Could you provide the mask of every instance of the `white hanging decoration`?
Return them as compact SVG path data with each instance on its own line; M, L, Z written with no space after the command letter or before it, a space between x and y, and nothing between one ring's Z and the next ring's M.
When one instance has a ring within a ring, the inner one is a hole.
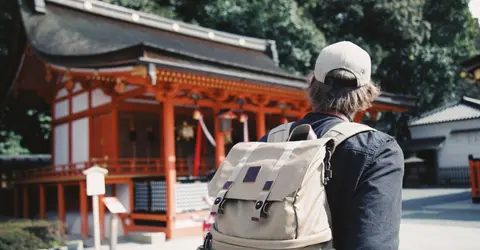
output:
M244 123L243 124L243 132L244 142L249 142L249 138L248 123L248 116L244 114L241 114L240 118L240 122Z
M216 147L216 144L214 139L210 132L209 132L207 127L205 124L203 119L203 115L199 110L195 110L194 113L194 119L200 121L200 124L204 133L206 137L213 147Z

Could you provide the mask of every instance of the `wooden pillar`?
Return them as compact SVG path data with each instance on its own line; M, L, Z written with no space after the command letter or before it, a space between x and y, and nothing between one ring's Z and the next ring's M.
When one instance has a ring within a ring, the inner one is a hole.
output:
M225 157L225 135L224 133L220 131L220 125L219 120L220 120L217 116L218 112L219 114L219 110L217 107L214 111L215 118L214 121L215 122L214 127L214 134L216 147L215 148L216 164L216 168L220 167L220 166L223 161Z
M64 188L63 184L59 183L57 185L57 191L58 209L58 220L65 224L65 205L64 192Z
M40 219L46 219L46 200L45 189L45 185L43 184L39 184L39 213Z
M264 108L259 108L256 114L256 127L257 139L259 139L263 137L266 133L266 126L265 113L263 109Z
M130 212L134 211L134 183L132 179L130 179L128 183L129 187L129 198L130 208L129 212Z
M13 190L14 199L13 203L13 213L15 218L18 218L19 216L19 191L17 187L14 187Z
M100 195L98 201L99 199L99 215L100 227L100 231L101 239L104 240L105 238L105 206L102 200L104 197L104 195Z
M165 172L166 186L166 218L167 216L166 238L171 240L175 226L176 205L176 196L175 192L176 178L176 173L175 164L176 160L175 147L175 136L174 138L175 131L174 124L175 120L174 115L174 107L172 98L168 96L163 103L163 116L161 120L163 120L163 155Z
M116 159L120 158L119 157L119 145L118 141L119 131L119 115L118 106L114 104L113 109L111 115L111 130L112 134L111 139L111 154L112 154L111 158Z
M118 185L114 183L112 184L111 185L111 196L115 197L117 192L116 191L116 185Z
M86 182L84 181L80 181L79 184L79 195L80 207L81 227L82 238L86 239L88 238L88 198L86 192Z
M29 202L28 191L28 187L26 184L23 188L23 218L28 218L29 214Z

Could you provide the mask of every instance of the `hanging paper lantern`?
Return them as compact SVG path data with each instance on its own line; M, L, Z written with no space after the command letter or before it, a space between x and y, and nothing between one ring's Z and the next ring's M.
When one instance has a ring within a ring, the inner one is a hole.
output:
M233 119L237 119L237 117L231 110L228 110L221 112L218 114L219 126L219 131L222 132L226 133L230 133L232 128L231 122Z
M193 119L196 120L200 120L202 116L201 112L197 109L195 109L193 113Z
M193 138L194 138L194 131L193 126L189 125L188 123L184 121L180 130L180 135L181 139L188 141Z
M233 142L233 140L230 133L226 133L224 137L225 138L224 140L226 145L234 143Z
M475 70L474 73L475 80L480 80L480 68L479 68Z
M114 89L115 89L115 92L119 93L123 93L125 90L125 84L119 79L117 79Z

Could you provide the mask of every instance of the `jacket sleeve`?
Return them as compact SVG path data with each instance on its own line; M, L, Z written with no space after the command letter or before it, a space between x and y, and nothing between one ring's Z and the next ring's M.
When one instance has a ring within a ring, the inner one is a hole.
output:
M404 160L403 153L396 141L393 138L376 149L370 160L366 161L358 181L352 198L352 202L348 209L349 222L347 227L346 244L345 249L352 250L368 249L369 250L398 250L399 246L399 235L402 207L402 185L404 170Z

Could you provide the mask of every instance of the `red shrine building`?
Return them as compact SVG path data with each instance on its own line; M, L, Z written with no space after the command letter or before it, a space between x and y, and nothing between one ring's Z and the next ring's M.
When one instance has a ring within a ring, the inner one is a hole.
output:
M21 24L18 37L24 38L17 49L21 51L13 62L17 62L12 82L14 91L33 91L51 105L52 146L50 164L14 171L12 175L13 209L18 217L58 219L65 223L66 232L87 237L93 233L91 201L86 195L85 178L82 171L96 165L107 169L106 184L107 196L117 196L129 213L121 215L121 233L140 231L165 232L167 239L202 233L200 225L192 221L192 215L203 216L209 213L207 205L201 200L207 193L206 182L203 177L217 167L233 144L241 141L258 139L270 129L283 122L300 118L309 111L305 78L287 73L280 68L275 41L242 36L175 21L97 1L65 0L18 0L17 14ZM356 122L363 118L376 119L379 112L406 112L415 106L415 99L383 92L370 110L356 115ZM108 214L103 204L100 208L101 234L108 237Z

